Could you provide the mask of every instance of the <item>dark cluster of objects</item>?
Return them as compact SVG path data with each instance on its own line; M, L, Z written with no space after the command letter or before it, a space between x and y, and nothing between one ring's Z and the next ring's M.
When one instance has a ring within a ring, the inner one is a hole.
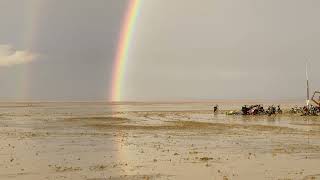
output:
M249 105L243 105L241 109L242 115L264 115L266 114L270 116L270 115L275 114L281 114L282 112L282 111L279 104L276 108L274 105L270 106L269 105L267 109L264 109L263 105L253 105L247 106Z
M262 104L259 104L255 105L243 105L240 111L230 111L226 112L226 115L268 115L270 116L274 114L282 114L283 111L282 110L280 107L280 105L277 106L273 105L269 106L265 109ZM319 116L320 114L320 106L309 105L301 107L296 106L290 109L289 113L294 114L301 114L301 116ZM214 112L217 112L218 110L218 105L215 105L214 108Z
M318 116L320 113L320 107L315 106L311 105L308 106L298 107L297 106L293 108L291 108L290 113L296 114L301 113L302 116Z

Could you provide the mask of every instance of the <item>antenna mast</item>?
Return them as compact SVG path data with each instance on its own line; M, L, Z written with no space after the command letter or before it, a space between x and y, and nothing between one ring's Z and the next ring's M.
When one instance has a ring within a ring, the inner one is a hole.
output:
M306 81L307 85L307 96L306 103L308 107L309 105L310 100L309 93L309 85L308 70L308 65L306 62L306 77L307 83Z

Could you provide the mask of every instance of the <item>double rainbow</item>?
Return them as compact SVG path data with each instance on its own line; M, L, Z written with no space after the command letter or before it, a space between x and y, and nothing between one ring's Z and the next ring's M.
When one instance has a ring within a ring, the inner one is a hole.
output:
M119 37L118 46L114 62L113 70L112 75L112 81L111 88L112 86L111 99L113 101L120 101L121 99L121 89L123 84L123 80L125 72L126 63L128 60L128 52L130 48L132 38L137 17L139 13L139 8L142 0L129 0L129 2L125 17L124 18L122 27L121 32Z

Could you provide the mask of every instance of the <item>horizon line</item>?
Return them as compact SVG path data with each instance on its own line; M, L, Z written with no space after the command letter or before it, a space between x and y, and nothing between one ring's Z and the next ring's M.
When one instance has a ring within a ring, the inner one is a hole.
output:
M260 102L267 101L265 102L280 101L305 101L305 99L301 98L280 98L276 99L264 98L231 98L227 99L181 99L167 100L169 99L163 100L158 100L154 99L146 100L123 100L119 101L105 100L57 100L1 100L0 98L0 103L117 103L168 103L186 103L209 102L228 102L232 101L237 102Z

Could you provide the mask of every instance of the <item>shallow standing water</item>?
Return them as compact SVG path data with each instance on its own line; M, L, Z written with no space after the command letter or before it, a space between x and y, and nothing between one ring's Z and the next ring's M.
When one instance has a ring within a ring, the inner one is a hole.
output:
M315 179L320 178L320 117L303 117L286 113L274 116L226 116L223 111L214 115L211 108L215 103L219 103L221 110L240 109L241 103L221 102L203 102L199 103L122 103L118 104L96 103L0 103L0 179L197 179ZM285 108L293 107L295 104L283 104Z

